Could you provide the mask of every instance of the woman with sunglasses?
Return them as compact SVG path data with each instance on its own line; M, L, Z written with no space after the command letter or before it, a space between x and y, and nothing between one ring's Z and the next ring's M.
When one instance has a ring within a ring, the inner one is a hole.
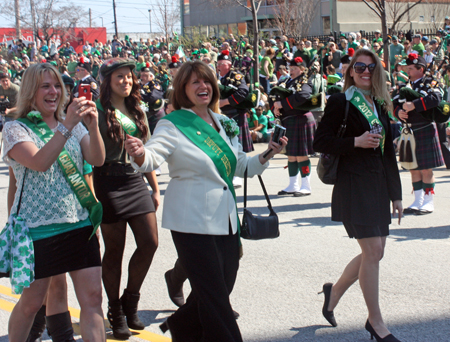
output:
M388 113L392 105L386 85L385 73L377 56L369 50L361 49L356 52L346 71L344 93L334 94L328 100L324 115L318 127L314 142L314 150L323 153L340 155L336 183L333 190L332 201L332 220L342 222L350 238L356 238L362 251L346 267L336 284L327 283L322 286L325 299L322 313L331 325L337 326L333 311L343 295L358 278L369 313L365 328L378 341L392 342L399 341L390 332L383 321L379 305L379 263L383 255L391 221L390 208L391 200L393 213L398 212L400 224L402 210L400 178L393 146ZM347 126L343 138L335 137L344 119L347 104L348 108Z

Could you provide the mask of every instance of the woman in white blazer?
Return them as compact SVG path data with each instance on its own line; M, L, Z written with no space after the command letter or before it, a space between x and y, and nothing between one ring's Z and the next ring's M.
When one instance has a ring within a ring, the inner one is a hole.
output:
M232 183L233 176L243 177L246 167L250 177L263 172L268 166L268 161L288 143L284 137L279 144L270 141L270 154L264 159L263 154L248 158L238 141L238 127L229 119L212 111L217 105L220 96L216 78L208 65L198 61L183 63L173 83L172 103L176 111L160 120L151 138L144 146L141 140L128 136L125 146L132 159L132 164L139 172L150 172L166 161L171 179L164 198L171 205L164 206L162 227L171 230L180 261L190 280L192 291L186 302L161 327L162 331L170 330L173 341L211 341L220 342L243 341L230 304L229 297L235 283L239 262L239 226L234 189Z

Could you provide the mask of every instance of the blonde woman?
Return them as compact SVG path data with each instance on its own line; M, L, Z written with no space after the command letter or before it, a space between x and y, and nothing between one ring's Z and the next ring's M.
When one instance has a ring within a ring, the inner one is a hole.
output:
M314 151L340 155L337 178L332 197L332 220L342 222L350 238L355 238L362 251L346 267L336 284L328 283L323 285L325 300L322 312L327 321L333 326L337 325L333 311L342 296L355 281L359 281L369 313L365 328L378 341L392 342L399 341L390 332L383 321L379 305L379 263L383 255L391 221L390 206L391 201L393 213L398 212L399 222L403 211L401 185L392 139L388 113L392 106L386 85L385 74L378 57L370 50L360 49L354 55L345 74L344 93L332 95L328 100L324 115L315 134ZM348 104L347 126L343 138L335 137L344 119L345 109Z
M97 111L94 103L83 98L75 99L68 108L66 118L62 120L64 105L66 98L63 81L57 69L48 63L31 65L25 73L19 95L17 106L18 120L7 123L3 131L4 146L3 159L13 170L17 183L17 189L11 211L23 218L29 229L22 232L30 237L33 244L35 263L34 268L35 280L30 278L31 285L20 289L21 296L11 315L8 328L9 340L21 342L26 340L36 313L41 308L53 276L70 272L81 309L81 333L84 340L95 341L105 341L105 334L102 309L101 264L98 239L93 234L94 230L88 210L81 205L77 195L65 177L66 173L57 160L62 152L66 152L72 160L71 166L72 176L81 174L84 160L95 166L101 166L105 158L105 148L98 128ZM81 123L83 119L88 131ZM87 184L82 188L87 190Z

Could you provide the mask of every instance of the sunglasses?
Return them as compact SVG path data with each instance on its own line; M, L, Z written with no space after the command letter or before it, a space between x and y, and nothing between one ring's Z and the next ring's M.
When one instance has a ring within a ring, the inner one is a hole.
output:
M371 73L375 70L376 64L374 63L370 63L372 64L367 65L361 62L358 62L354 64L353 68L355 72L359 74L363 73L366 69L367 67L370 73Z

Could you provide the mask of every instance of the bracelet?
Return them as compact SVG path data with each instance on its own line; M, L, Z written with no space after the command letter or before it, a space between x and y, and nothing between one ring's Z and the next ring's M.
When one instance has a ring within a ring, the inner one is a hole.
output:
M57 131L59 131L63 136L65 138L68 140L69 139L72 137L72 132L67 129L63 124L59 123L57 127Z

